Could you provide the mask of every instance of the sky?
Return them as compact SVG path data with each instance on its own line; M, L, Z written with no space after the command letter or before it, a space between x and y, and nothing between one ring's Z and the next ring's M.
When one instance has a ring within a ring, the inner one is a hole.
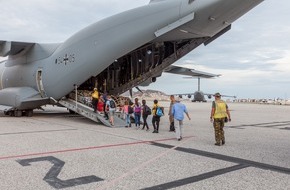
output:
M259 99L268 98L277 98L290 99L290 0L266 0L232 24L232 29L228 32L207 46L200 46L178 61L174 64L216 74L221 74L220 77L213 79L201 79L201 90L205 93L212 93L219 92L222 94L235 95L239 98L255 98ZM150 0L127 0L123 1L117 0L40 0L0 0L0 40L49 43L62 42L81 29L91 24L114 14L140 6L148 4ZM168 94L185 93L192 93L197 90L197 79L186 79L178 75L168 74L164 73L161 77L157 78L157 82L150 85L147 89L159 90Z

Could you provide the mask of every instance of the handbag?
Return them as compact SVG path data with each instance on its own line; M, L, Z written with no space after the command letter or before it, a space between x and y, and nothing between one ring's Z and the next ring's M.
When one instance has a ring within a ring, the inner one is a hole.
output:
M228 121L228 117L225 117L224 120L225 123L229 122Z

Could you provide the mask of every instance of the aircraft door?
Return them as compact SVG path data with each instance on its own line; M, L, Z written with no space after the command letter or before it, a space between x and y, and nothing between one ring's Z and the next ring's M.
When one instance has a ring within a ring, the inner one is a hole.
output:
M5 68L5 64L4 63L6 62L2 62L1 64L0 62L0 90L3 89L4 86L3 81L3 77Z
M38 71L37 69L36 77L36 81L38 90L41 96L42 97L46 97L46 96L43 85L42 76L42 71L40 68Z

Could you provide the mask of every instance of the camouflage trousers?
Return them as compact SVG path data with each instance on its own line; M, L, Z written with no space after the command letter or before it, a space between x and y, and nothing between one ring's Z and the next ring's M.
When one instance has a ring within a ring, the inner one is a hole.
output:
M223 127L224 129L224 118L218 118L214 119L214 120L213 124L215 132L215 137L216 143L220 143L225 141L224 132Z

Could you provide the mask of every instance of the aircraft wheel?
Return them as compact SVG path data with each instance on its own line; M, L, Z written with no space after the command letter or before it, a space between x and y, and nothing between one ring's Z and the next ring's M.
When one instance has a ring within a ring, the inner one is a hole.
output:
M22 115L22 111L20 110L15 110L14 112L14 116L17 117L21 117Z
M14 116L14 112L12 111L8 111L8 115L10 116Z
M34 116L33 115L33 110L26 110L25 112L25 116L30 117Z

